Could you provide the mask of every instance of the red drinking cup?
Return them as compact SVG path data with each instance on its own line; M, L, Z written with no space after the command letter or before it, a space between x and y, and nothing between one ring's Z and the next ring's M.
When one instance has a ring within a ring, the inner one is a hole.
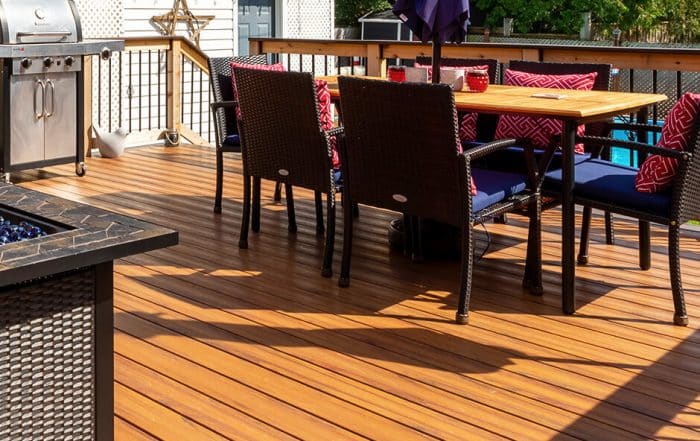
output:
M474 92L484 92L487 90L489 82L488 72L487 70L475 69L477 70L472 70L467 73L467 84L469 91Z
M389 66L388 69L388 80L394 82L401 82L401 83L406 81L406 75L405 70L403 66Z

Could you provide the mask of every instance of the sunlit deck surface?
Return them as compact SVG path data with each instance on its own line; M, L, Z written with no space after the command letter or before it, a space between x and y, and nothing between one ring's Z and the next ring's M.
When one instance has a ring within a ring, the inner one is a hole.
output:
M616 219L617 246L604 246L601 218L595 219L589 266L577 270L578 314L564 317L560 308L560 222L557 210L544 213L543 245L545 293L541 298L529 296L520 286L525 253L526 219L511 215L509 225L486 225L493 242L484 258L475 266L470 326L453 325L459 265L452 261L416 263L387 247L386 226L395 214L362 207L355 238L351 288L338 289L337 278L320 278L322 240L315 235L313 194L300 190L295 192L299 230L295 236L287 232L284 206L272 202L272 183L264 183L261 234L251 233L249 250L238 250L242 187L240 160L227 156L223 215L213 214L214 156L212 149L188 146L134 148L118 159L88 158L88 176L76 178L71 166L60 166L13 176L20 185L130 215L179 230L181 245L115 262L115 427L118 440L314 439L325 440L354 439L578 439L601 440L644 439L700 439L700 232L683 234L683 273L691 326L674 327L664 230L653 229L653 268L645 272L637 269L636 224ZM334 269L339 270L342 222L339 218Z

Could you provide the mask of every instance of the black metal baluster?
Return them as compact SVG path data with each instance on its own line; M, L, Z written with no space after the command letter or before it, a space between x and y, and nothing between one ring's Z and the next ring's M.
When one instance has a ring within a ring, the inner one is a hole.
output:
M152 131L152 71L152 52L150 49L148 52L148 64L149 62L148 69L148 129Z
M138 60L139 64L138 69L138 93L139 97L138 106L138 115L139 121L138 123L139 131L142 131L142 110L143 104L142 99L143 95L142 86L142 74L143 76L142 67L143 62L142 57L143 51L138 51Z
M629 166L634 166L635 160L638 156L635 150L629 149ZM630 69L629 92L634 92L634 69ZM631 122L635 121L635 114L631 113L629 120ZM640 141L635 132L635 137L638 142Z
M158 124L158 128L162 128L165 125L161 118L161 95L162 84L161 79L163 74L161 68L161 51L159 48L158 53L158 71L157 80L158 86L157 103L158 107L157 112Z
M97 92L98 98L98 126L102 127L102 111L101 113L102 107L102 62L100 59L98 62L98 94Z
M108 61L108 74L109 78L108 85L109 85L108 100L109 108L108 112L109 118L108 125L110 133L113 130L112 125L112 89L113 89L111 81L112 77L112 57L110 57Z
M119 127L123 127L123 76L124 72L123 65L123 52L120 51L118 54L119 64L119 112L118 110L119 118Z
M194 67L194 63L190 63L190 102L189 121L189 125L191 129L193 129L194 121Z
M199 71L199 134L203 139L203 99L203 72L200 68Z
M128 90L129 122L129 132L132 132L132 107L133 89L132 66L132 58L133 52L129 52L128 69L129 74L128 75L129 81Z

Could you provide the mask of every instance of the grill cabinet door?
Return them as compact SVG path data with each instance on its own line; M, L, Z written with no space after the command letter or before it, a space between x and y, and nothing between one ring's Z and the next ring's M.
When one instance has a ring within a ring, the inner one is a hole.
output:
M74 157L77 151L77 96L76 92L77 78L75 73L69 72L67 73L52 73L47 75L46 98L45 107L47 114L45 121L45 133L46 141L44 154L46 160Z
M43 75L12 75L10 82L10 109L11 143L10 164L15 165L44 160L44 118L36 118L36 113L42 114L43 104L43 96L39 82L43 79Z

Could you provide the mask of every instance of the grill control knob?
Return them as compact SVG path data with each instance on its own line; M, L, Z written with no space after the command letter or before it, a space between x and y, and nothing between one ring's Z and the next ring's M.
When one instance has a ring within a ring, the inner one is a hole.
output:
M44 67L49 68L51 67L54 62L52 58L50 57L46 57L45 59L44 57L43 63Z
M20 64L24 69L28 69L32 64L32 60L28 58L24 58L24 60L23 58Z
M72 56L67 56L64 61L66 66L69 67L70 67L74 64L75 60L76 59Z

